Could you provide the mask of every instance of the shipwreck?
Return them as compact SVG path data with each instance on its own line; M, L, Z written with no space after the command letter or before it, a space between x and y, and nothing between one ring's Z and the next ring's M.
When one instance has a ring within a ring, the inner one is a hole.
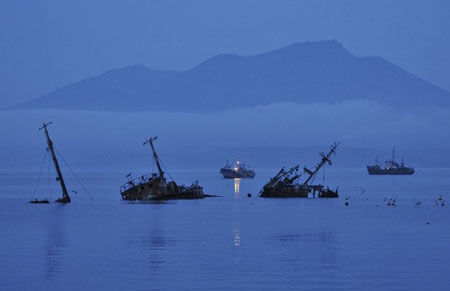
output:
M120 192L123 200L158 200L181 199L200 199L213 195L207 195L203 192L203 188L198 183L198 181L193 182L191 186L179 185L173 180L169 180L165 177L165 173L162 169L160 160L154 146L154 142L158 137L151 137L142 144L149 145L153 154L153 158L157 168L158 172L146 175L133 179L130 174L127 175L128 181L120 186Z
M52 159L57 176L56 179L59 183L61 188L62 196L55 201L61 203L70 203L71 199L68 193L67 189L61 170L55 151L53 142L50 137L48 130L48 126L53 122L49 122L47 123L43 123L43 126L38 130L43 130L44 132L47 144L47 150L50 154ZM35 204L48 204L50 200L46 199L42 199L34 198L28 202ZM42 167L41 172L42 174Z
M327 188L320 184L314 184L314 179L323 166L327 164L332 165L331 157L334 155L339 144L338 143L334 143L327 154L323 153L320 153L321 159L319 163L315 166L314 171L304 167L302 172L299 164L287 170L283 167L278 173L265 184L260 192L260 197L273 198L307 198L311 195L314 199L317 195L318 198L338 198L338 189L334 190ZM302 183L299 179L305 174L306 178Z

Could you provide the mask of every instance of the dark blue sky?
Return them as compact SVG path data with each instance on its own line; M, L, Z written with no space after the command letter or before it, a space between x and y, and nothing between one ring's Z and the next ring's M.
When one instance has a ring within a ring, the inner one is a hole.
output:
M336 39L357 56L379 55L423 78L450 91L450 1L443 0L425 1L334 1L166 1L141 0L113 1L71 1L1 0L0 8L0 107L36 97L51 90L86 77L98 74L109 69L137 63L160 69L187 69L216 54L229 53L252 55L281 47L297 41Z

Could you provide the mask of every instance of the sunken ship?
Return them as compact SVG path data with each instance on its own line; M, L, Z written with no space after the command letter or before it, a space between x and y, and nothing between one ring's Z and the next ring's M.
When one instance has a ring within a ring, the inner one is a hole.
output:
M161 165L160 160L154 146L154 142L158 137L151 137L144 142L144 145L150 145L153 155L153 159L156 164L158 172L147 175L144 175L134 180L129 173L127 176L129 181L120 186L120 192L123 200L153 200L184 199L200 199L209 196L204 194L203 189L196 180L191 186L179 185L174 181L167 179Z
M247 169L246 165L240 162L241 161L236 161L234 165L230 165L228 161L227 161L226 165L220 170L220 172L223 176L223 177L228 179L241 178L254 178L255 174L254 170L248 169Z
M377 160L375 160L376 165L369 166L368 164L367 168L369 175L411 175L415 172L414 168L410 167L406 167L404 163L403 156L400 163L396 162L395 157L395 148L393 148L392 154L392 158L386 161L385 160L385 165L386 166L382 167L379 165Z
M56 179L59 183L61 188L62 196L55 201L61 203L70 203L71 199L68 193L58 160L55 151L53 142L50 137L48 130L48 126L53 122L49 122L47 123L43 123L43 126L38 130L43 130L44 132L47 144L47 150L50 154L54 165L57 176ZM28 202L35 204L45 204L49 203L49 199L42 199L34 198Z
M260 197L273 198L307 198L311 195L314 199L316 197L323 198L338 198L338 188L334 191L319 184L314 184L314 179L322 167L327 164L332 165L331 157L335 152L338 146L337 142L330 147L328 154L320 153L321 159L319 163L315 166L314 171L304 167L302 172L299 165L297 165L287 170L283 167L274 177L270 179L268 183L264 185L260 193ZM302 182L299 180L304 174L307 178Z

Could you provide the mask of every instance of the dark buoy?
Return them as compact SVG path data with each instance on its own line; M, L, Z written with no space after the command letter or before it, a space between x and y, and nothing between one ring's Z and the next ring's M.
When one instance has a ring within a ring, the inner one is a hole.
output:
M345 201L345 206L348 206L349 204L349 202L347 201Z
M247 197L251 198L249 197L252 197L252 195L253 194L249 193L248 192Z

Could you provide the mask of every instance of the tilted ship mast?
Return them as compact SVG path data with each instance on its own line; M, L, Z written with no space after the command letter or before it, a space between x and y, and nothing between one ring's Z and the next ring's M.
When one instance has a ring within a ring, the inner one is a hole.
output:
M338 147L339 143L335 143L330 147L330 151L326 155L322 152L320 154L322 158L320 162L316 166L315 170L313 171L310 170L305 167L304 166L304 170L309 176L305 181L302 186L307 186L308 184L319 171L322 168L323 164L324 166L327 162L330 166L332 163L330 159L333 154L335 154L336 148Z
M51 140L47 129L48 125L52 124L52 122L47 122L49 123L43 123L43 126L38 130L44 130L45 135L46 137L48 148L51 154L53 160L57 175L57 179L59 182L61 187L62 193L62 197L56 200L56 202L67 203L71 202L71 200L66 187L61 171L56 155L54 149L52 140Z
M149 144L152 150L153 156L154 159L158 169L160 179L161 178L166 184L166 180L164 176L164 172L161 167L158 155L157 154L154 146L153 141L157 140L158 137L157 136L153 137L147 138L143 144L144 145Z

